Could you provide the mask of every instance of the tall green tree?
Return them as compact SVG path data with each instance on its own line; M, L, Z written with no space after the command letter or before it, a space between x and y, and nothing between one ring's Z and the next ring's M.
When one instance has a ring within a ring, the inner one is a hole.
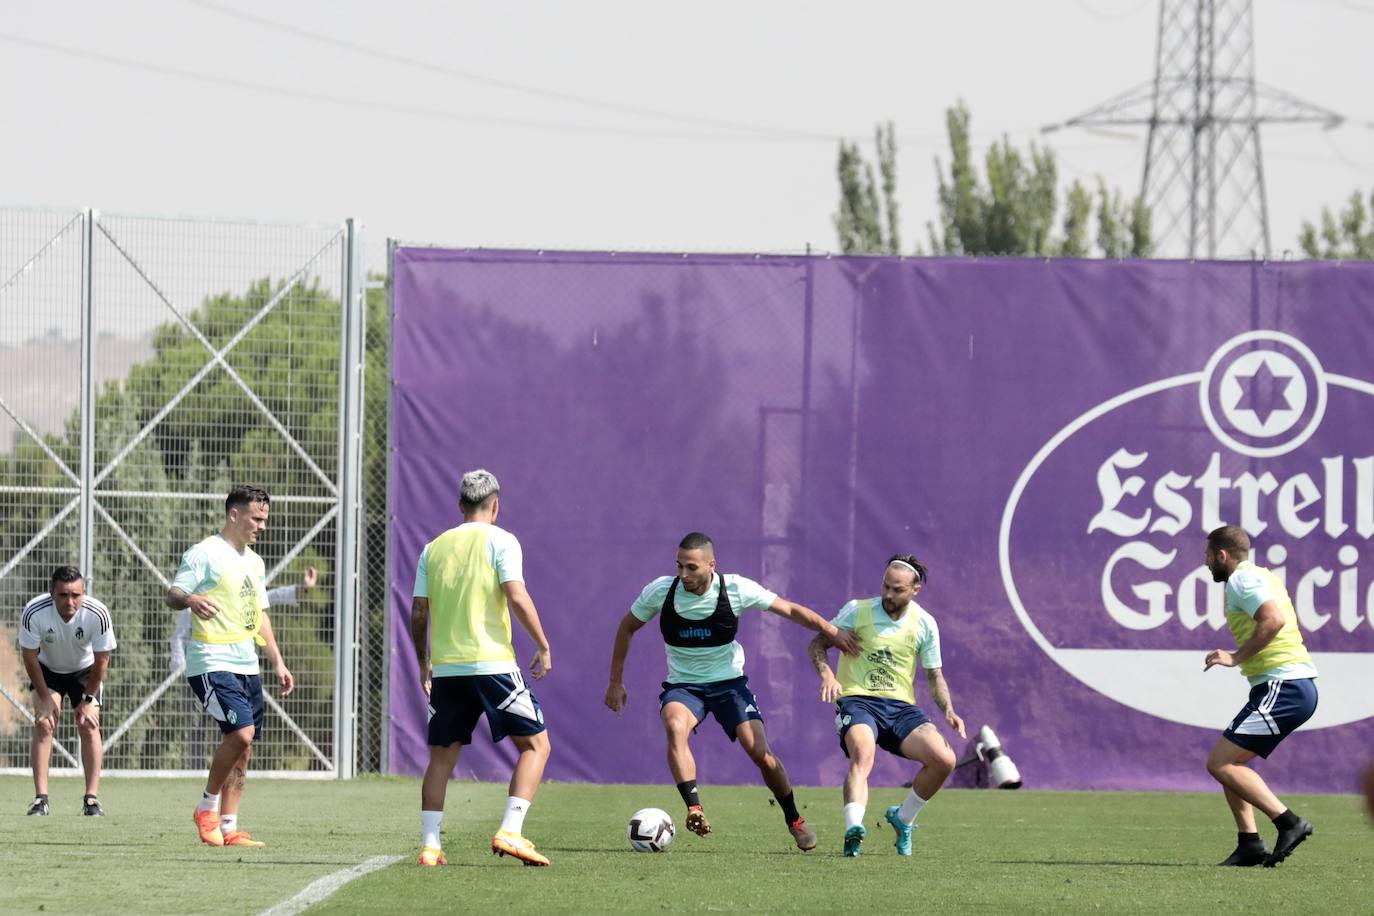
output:
M1125 200L1120 191L1110 191L1099 178L1096 195L1076 180L1064 194L1064 212L1056 230L1059 200L1057 163L1053 151L1032 142L1026 150L1017 149L1006 136L990 145L979 169L971 139L971 115L962 102L945 113L950 152L948 167L938 158L937 220L928 222L930 253L946 255L1001 255L1087 257L1095 252L1105 257L1148 257L1152 249L1150 212L1141 199ZM879 186L873 169L854 144L841 143L838 167L841 203L835 219L841 250L846 253L899 254L900 244L896 223L896 147L894 130L890 123L878 128L877 143Z
M1374 209L1374 191L1370 192L1368 208L1359 191L1352 194L1345 209L1335 214L1328 208L1323 208L1319 227L1305 220L1298 243L1309 258L1354 260L1374 259L1374 223L1369 216Z
M900 254L899 218L896 197L896 147L893 123L888 122L875 128L875 141L881 184L877 179L872 165L866 162L857 145L841 140L839 153L838 172L841 189L840 210L833 218L843 253L871 253Z

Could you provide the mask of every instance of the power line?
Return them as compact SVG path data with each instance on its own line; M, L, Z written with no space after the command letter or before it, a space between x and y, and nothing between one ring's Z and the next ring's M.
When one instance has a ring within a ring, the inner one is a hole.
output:
M835 141L835 135L715 119L669 112L590 97L502 79L450 67L334 37L206 0L182 0L188 4L317 43L346 50L356 54L494 88L621 113L707 127L794 139Z
M342 49L365 56L495 88L622 113L735 131L775 136L776 139L833 142L843 139L853 142L872 141L872 136L850 136L707 118L652 109L515 82L455 68L338 38L206 0L182 0L188 4L318 43ZM906 134L896 137L900 141L921 143L945 138L945 134L938 133ZM1007 131L997 130L971 131L973 135L1029 134L1038 132L1038 127L1028 126ZM1155 0L1141 0L1138 8Z
M591 135L608 135L648 139L738 143L836 143L842 140L855 143L871 143L872 136L833 134L750 136L722 132L680 131L606 126L489 115L412 105L396 101L384 101L335 95L210 74L72 47L16 34L0 32L0 41L87 61L205 84L281 97L394 114L456 122L479 123L505 127ZM898 135L899 142L921 145L944 138L944 133ZM976 136L1033 133L1034 128L1018 128L1004 131L982 130L970 132Z
M180 68L123 58L101 52L75 48L24 36L0 32L0 41L103 64L247 91L376 111L463 122L482 123L508 127L588 134L603 134L669 140L704 140L716 142L836 142L845 137L814 135L810 137L763 136L602 126L488 115L418 106L394 101L381 101L335 95L201 73Z
M1374 7L1351 0L1319 0L1327 5L1336 6L1349 10L1366 14L1374 14Z

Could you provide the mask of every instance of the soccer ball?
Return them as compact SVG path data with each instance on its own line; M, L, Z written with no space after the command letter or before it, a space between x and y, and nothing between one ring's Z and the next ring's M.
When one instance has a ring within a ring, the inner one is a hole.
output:
M675 827L672 817L666 812L657 808L645 808L633 813L628 825L627 834L632 849L638 852L664 852L671 846L675 836Z

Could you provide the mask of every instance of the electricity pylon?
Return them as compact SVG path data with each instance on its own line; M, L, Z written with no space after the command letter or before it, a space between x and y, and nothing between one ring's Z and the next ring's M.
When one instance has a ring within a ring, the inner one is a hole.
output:
M1156 256L1198 258L1270 256L1271 247L1260 133L1260 125L1313 123L1330 130L1344 122L1342 115L1256 82L1254 74L1253 14L1251 0L1160 0L1155 78L1058 125L1045 128L1147 125L1148 134L1141 195L1151 210Z

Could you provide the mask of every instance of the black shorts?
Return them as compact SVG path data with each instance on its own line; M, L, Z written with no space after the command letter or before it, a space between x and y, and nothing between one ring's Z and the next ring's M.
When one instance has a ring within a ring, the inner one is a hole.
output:
M1318 695L1315 678L1269 681L1252 687L1247 703L1223 733L1223 737L1235 744L1265 758L1293 731L1308 720L1316 712Z
M907 736L930 720L918 706L895 699L857 695L839 698L836 705L835 725L841 748L848 758L849 750L844 737L854 725L865 725L871 729L879 747L902 758L901 745Z
M40 662L40 669L45 683L50 690L66 698L71 708L75 709L81 703L92 668L70 673L60 673L54 672ZM97 691L96 695L103 703L103 684ZM30 685L36 690L36 685Z
M699 726L708 713L714 716L731 742L737 741L737 728L746 721L763 721L756 698L748 686L746 676L732 679L702 684L675 684L663 681L660 697L660 710L669 702L681 703L692 712Z
M187 681L202 707L216 722L224 735L252 725L255 730L254 739L260 738L265 719L265 706L260 675L246 675L223 671L214 671L203 674L188 676Z
M493 742L499 742L508 736L530 736L546 730L542 711L536 698L524 683L520 671L512 673L432 677L428 711L428 742L429 746L446 747L456 743L469 745L478 720L485 713Z

